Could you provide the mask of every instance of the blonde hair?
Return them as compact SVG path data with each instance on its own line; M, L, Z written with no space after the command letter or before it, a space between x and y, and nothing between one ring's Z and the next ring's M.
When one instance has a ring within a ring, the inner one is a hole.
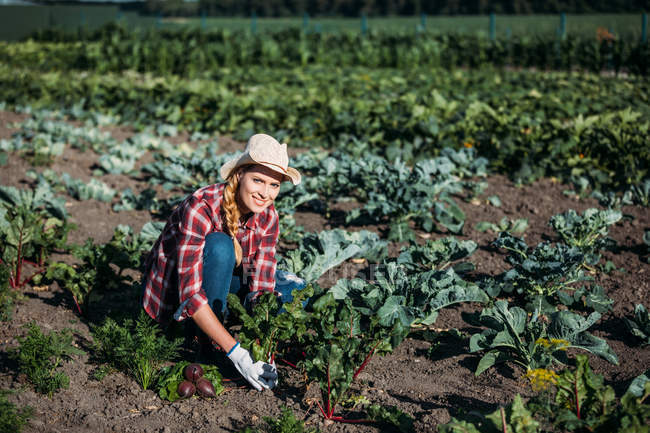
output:
M236 236L238 231L241 214L238 207L236 197L239 186L239 174L245 172L248 167L240 167L238 170L234 171L228 176L224 190L221 208L225 217L225 227L232 240L235 254L236 264L238 267L241 263L243 254L241 246L238 241Z

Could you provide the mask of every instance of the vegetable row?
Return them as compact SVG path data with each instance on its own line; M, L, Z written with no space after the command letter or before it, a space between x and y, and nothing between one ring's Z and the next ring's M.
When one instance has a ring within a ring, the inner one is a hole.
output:
M0 44L0 60L13 66L44 70L88 70L102 73L132 70L157 74L176 74L194 78L206 71L215 72L224 67L259 65L280 68L309 65L383 67L405 69L422 66L451 68L460 67L510 66L527 68L567 70L579 69L597 72L608 70L648 75L650 63L650 45L639 40L612 37L602 38L572 35L561 38L549 35L501 37L493 41L484 36L457 33L411 32L396 30L374 30L365 35L358 32L306 33L296 28L257 34L244 31L217 30L203 31L199 29L130 31L118 25L111 24L90 34L72 32L65 36L57 32L43 32L35 37L39 42Z
M252 131L264 130L293 145L354 149L408 162L435 156L445 147L472 147L489 160L491 170L506 173L519 183L545 176L554 176L604 191L641 185L648 177L649 137L648 82L639 78L619 79L570 73L471 71L434 71L417 68L396 75L394 70L308 68L275 70L252 67L227 71L213 78L186 80L173 76L155 78L131 72L115 75L108 74L46 73L17 69L0 65L0 97L8 108L30 104L36 107L67 108L67 114L84 120L98 117L88 112L99 112L140 129L171 123L185 130L234 135L241 140ZM37 142L41 153L57 153L56 141L49 142L39 135ZM2 146L17 149L29 140L23 139ZM104 158L109 165L115 158L113 153Z

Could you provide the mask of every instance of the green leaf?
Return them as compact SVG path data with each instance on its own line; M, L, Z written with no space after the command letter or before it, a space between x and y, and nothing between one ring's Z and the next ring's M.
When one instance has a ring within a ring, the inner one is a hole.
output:
M643 396L648 383L650 383L650 369L633 379L628 388L626 392L630 393L639 398Z

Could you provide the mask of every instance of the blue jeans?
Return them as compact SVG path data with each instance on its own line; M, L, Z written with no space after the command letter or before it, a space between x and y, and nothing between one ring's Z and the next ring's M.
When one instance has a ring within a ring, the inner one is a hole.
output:
M202 288L206 295L208 303L217 316L222 320L227 313L227 302L226 298L229 293L238 293L243 285L241 275L236 275L234 247L231 238L221 231L207 234L204 247L203 261ZM307 285L304 280L289 272L276 270L275 277L275 291L280 294L280 298L283 303L291 302L293 298L292 291L301 290ZM256 293L248 293L243 306L248 307L250 300ZM178 314L183 310L183 304L176 313Z

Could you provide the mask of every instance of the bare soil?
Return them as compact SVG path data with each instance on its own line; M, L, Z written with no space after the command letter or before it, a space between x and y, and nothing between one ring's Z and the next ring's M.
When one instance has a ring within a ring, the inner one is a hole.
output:
M34 407L34 415L24 432L235 432L247 426L261 424L263 416L278 416L282 406L289 406L298 417L326 432L377 432L394 430L366 424L355 425L323 422L315 403L319 393L317 384L307 384L299 372L283 364L279 365L281 380L276 390L259 393L247 387L232 386L215 399L193 399L171 403L163 401L151 390L143 391L133 379L119 372L110 374L99 383L91 376L97 366L89 355L79 356L62 367L70 377L70 387L48 397L34 392L6 351L17 345L17 337L25 334L24 324L35 321L45 330L73 329L77 345L89 352L92 339L89 329L100 317L82 318L75 312L70 294L54 285L48 287L25 287L24 298L15 308L13 321L3 324L0 330L0 382L2 387L20 391L9 398L17 404ZM437 424L449 421L450 417L471 411L491 411L511 401L517 392L527 397L532 394L520 368L508 366L490 369L478 377L473 374L480 356L468 352L468 337L481 330L464 319L481 310L480 305L464 305L442 311L435 325L439 329L458 328L466 338L445 337L434 351L432 344L416 334L406 340L391 355L373 358L353 390L375 403L394 405L415 418L417 432L433 432ZM626 330L622 317L630 315L637 303L649 304L650 265L641 259L643 230L650 228L650 214L647 208L628 206L623 209L625 218L610 230L610 235L618 244L617 252L606 251L603 260L611 260L619 271L595 274L596 281L615 302L612 312L604 314L593 333L606 340L619 357L619 366L590 355L591 366L621 395L634 377L644 372L650 364L650 348L640 348ZM480 201L459 203L467 217L463 239L473 239L480 247L470 258L477 268L473 276L494 275L507 268L503 254L491 246L495 233L480 233L473 228L480 221L496 222L503 217L528 219L529 227L525 233L526 242L533 245L542 240L555 240L548 222L551 216L572 208L579 211L598 206L596 200L577 198L562 192L570 188L551 179L543 179L530 185L516 186L503 175L488 176L489 187ZM90 236L97 242L108 242L117 224L128 224L137 231L153 217L145 211L113 212L110 204L93 201L80 202L68 197L67 209L78 228L69 235L69 242L82 243ZM50 168L60 173L67 172L74 177L89 179L99 156L89 151L67 150ZM312 232L339 226L355 231L363 228L383 233L386 227L346 227L336 215L330 218L311 212L297 212L296 221ZM18 155L10 155L8 165L0 167L0 184L26 187L30 181L24 174L32 167ZM138 311L138 294L114 293L106 302L102 315L117 311ZM147 186L144 181L123 176L105 176L101 179L120 190L129 187L139 192ZM348 262L320 283L332 285L336 278L349 277L366 270L366 265ZM9 112L0 112L0 138L7 138L16 130L9 127L10 123L22 120L24 116ZM243 144L224 137L222 151L231 151L243 148ZM223 359L217 361L228 378L238 377ZM490 205L484 198L496 194L503 204L500 208ZM129 128L117 127L111 132L121 139L129 135ZM392 244L389 251L395 256L400 245ZM444 233L433 233L433 238L449 236ZM191 359L194 354L184 351L184 356ZM427 234L419 233L422 243Z

